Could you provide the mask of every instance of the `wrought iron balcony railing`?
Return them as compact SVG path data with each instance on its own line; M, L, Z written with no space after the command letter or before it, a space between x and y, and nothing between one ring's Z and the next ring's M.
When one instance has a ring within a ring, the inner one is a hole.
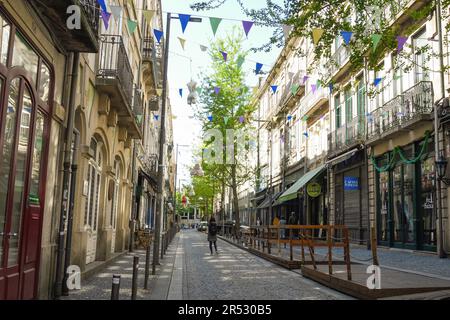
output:
M434 97L432 83L431 81L423 81L418 83L403 93L388 102L368 115L368 139L371 139L388 131L399 127L423 118L423 116L430 115L433 110Z
M67 51L74 52L90 52L94 53L98 52L99 24L100 8L97 0L31 0L27 1L38 14L53 36ZM80 9L80 15L81 28L69 28L67 21L68 15L67 8L74 5Z
M98 64L97 79L106 84L110 80L119 82L120 88L123 92L125 101L130 107L132 106L133 90L133 75L130 63L123 41L122 36L118 35L102 35L100 39L99 66Z
M350 51L348 47L344 45L341 45L331 57L329 61L328 60L329 76L331 77L339 71L344 65L349 58L350 56Z
M345 150L355 145L355 144L363 142L365 138L365 129L366 121L365 116L357 116L352 119L339 128L337 128L334 132L330 133L328 138L329 144L329 154L334 154Z
M321 86L322 87L317 88L316 92L311 91L303 98L302 103L301 117L302 117L310 112L313 108L329 99L329 89Z
M152 61L155 54L155 49L154 42L153 38L149 37L147 37L143 39L142 55L144 61Z

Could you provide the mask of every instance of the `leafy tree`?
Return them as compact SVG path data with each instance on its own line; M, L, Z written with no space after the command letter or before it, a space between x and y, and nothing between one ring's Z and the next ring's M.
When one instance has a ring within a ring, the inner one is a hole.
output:
M251 93L245 82L245 74L241 67L247 53L242 47L243 34L235 29L231 33L227 34L225 38L219 39L210 45L210 55L213 61L208 74L203 74L200 97L200 104L196 115L202 122L204 134L213 129L220 133L224 140L222 152L216 153L213 148L217 137L212 137L203 142L203 149L218 157L222 154L222 158L217 161L210 161L203 159L202 166L206 177L212 181L216 181L222 192L222 205L224 201L225 186L231 188L233 195L233 205L236 216L236 229L240 229L240 223L238 199L238 189L246 182L253 179L255 170L251 160L248 156L250 147L247 141L251 139L252 127L249 120L255 108L250 102ZM226 62L223 56L224 51L227 55ZM245 150L245 152L236 152L239 150Z

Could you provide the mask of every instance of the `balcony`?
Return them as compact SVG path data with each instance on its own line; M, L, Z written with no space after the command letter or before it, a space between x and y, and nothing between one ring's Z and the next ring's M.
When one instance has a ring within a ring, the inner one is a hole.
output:
M132 109L137 122L139 129L140 127L141 132L143 132L143 102L141 90L136 87L135 87L134 91Z
M296 104L300 98L301 97L305 94L305 87L301 82L301 75L305 75L305 71L298 71L292 78L289 82L287 86L285 86L282 94L280 100L281 110L286 109L284 108L289 108ZM293 95L292 89L293 85L297 85L299 86L297 92Z
M144 78L144 82L147 88L152 89L161 88L163 85L163 48L162 44L155 43L154 38L150 37L146 37L143 41L142 50L143 68Z
M414 18L414 12L418 12L426 6L433 2L430 0L398 0L397 3L392 4L390 7L386 7L385 12L385 16L388 21L390 21L389 25L392 27L396 27L399 28L398 34L401 34L401 30L411 25L411 23L417 23L417 19Z
M432 117L434 98L432 82L428 81L422 81L388 102L381 107L373 111L368 117L368 139L367 144L371 144L381 139L389 138L397 134L402 130L412 130L424 121L430 121Z
M28 2L38 14L49 31L53 34L53 38L68 52L87 52L96 53L99 49L99 38L98 34L99 26L100 9L97 0L41 0L37 1L33 0ZM80 15L81 28L77 29L69 29L67 25L67 20L70 15L67 12L67 7L74 5L80 8L81 17Z
M340 154L358 145L363 143L365 139L365 127L366 121L364 116L356 116L350 121L334 131L328 135L329 147L328 153L328 157L331 158Z
M342 44L331 57L327 63L329 79L333 82L336 82L336 80L347 74L350 67L351 66L350 61L350 51L348 47Z
M142 169L149 178L149 179L153 184L156 188L157 184L158 178L158 156L155 154L151 154L147 151L144 155L140 155L139 158L143 167L142 168Z
M300 117L303 117L308 114L315 111L325 104L328 103L329 99L329 89L324 87L319 87L314 93L311 91L305 96L301 103L302 107Z
M135 95L133 91L133 75L130 63L124 46L122 37L119 35L102 35L100 38L100 47L96 83L99 93L108 95L111 102L111 107L117 111L120 125L126 127L132 138L141 138L140 128L136 122L136 116L133 110L134 106L133 103L137 98L133 99Z

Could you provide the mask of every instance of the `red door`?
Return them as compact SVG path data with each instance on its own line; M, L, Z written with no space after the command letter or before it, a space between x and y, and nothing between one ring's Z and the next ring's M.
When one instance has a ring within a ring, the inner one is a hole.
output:
M43 197L42 189L42 161L44 141L45 116L37 109L36 94L35 90L25 76L21 74L20 70L11 70L8 78L0 80L2 96L0 138L0 299L30 299L35 298L39 255Z

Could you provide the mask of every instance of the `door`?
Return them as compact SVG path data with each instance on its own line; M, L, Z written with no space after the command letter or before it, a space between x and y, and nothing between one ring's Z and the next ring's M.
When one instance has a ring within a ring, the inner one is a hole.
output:
M86 208L86 215L85 220L86 222L87 238L86 264L96 261L96 254L98 230L98 221L100 197L101 179L101 172L102 158L99 146L96 140L92 138L91 143L91 151L94 156L90 161L88 168L88 172L89 190Z
M0 261L0 299L30 299L34 297L35 292L40 236L40 224L42 211L41 190L41 178L42 152L44 128L44 116L36 110L35 92L25 78L16 75L8 84L3 102L0 146ZM5 82L2 78L0 84L2 90Z

